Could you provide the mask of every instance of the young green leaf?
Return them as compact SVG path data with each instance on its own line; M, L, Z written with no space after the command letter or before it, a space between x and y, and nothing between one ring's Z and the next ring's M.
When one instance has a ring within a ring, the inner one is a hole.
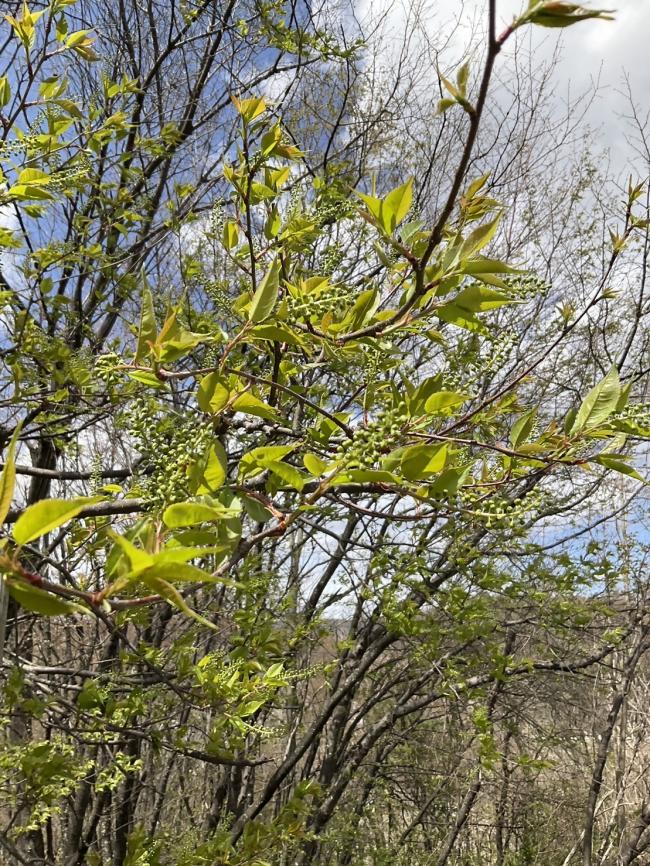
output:
M16 542L20 545L28 543L60 526L77 515L89 506L101 501L101 497L81 497L68 500L56 499L44 499L28 507L21 515L16 522L13 529L13 536Z
M266 104L264 98L252 98L240 99L233 95L231 97L233 104L245 123L249 123L262 114L266 109Z
M0 77L0 108L5 107L9 102L11 98L11 90L8 77L4 75Z
M153 297L150 289L143 274L143 286L141 315L135 359L136 364L140 363L151 353L151 344L155 344L157 333L157 328L154 309Z
M237 397L232 403L232 407L234 411L263 418L270 421L277 422L281 420L281 417L276 410L250 392L244 392Z
M588 19L613 20L611 14L612 10L592 10L575 3L559 2L555 0L532 0L526 13L517 23L529 23L540 26L552 28L563 28Z
M456 79L458 88L461 94L465 95L466 93L469 76L469 70L470 66L469 61L462 64L457 73Z
M15 460L15 451L17 442L21 427L19 425L16 429L10 442L0 480L0 524L3 524L10 508L13 497L16 479Z
M251 303L248 315L249 322L257 323L261 322L269 317L273 310L277 301L279 288L280 262L278 258L275 258L269 269L258 286Z
M476 228L467 238L463 243L459 253L459 257L461 261L469 259L477 252L486 246L495 235L501 219L501 212L493 220Z
M143 578L143 582L151 589L171 604L193 619L213 630L217 629L216 625L205 618L192 609L185 601L183 597L176 588L166 581L161 578L152 575Z
M534 425L537 410L533 409L520 417L515 423L512 428L510 436L510 443L514 449L527 439Z
M617 369L614 365L605 377L589 392L578 410L569 432L570 435L582 432L583 430L596 427L603 423L615 410L621 395L621 387Z
M223 233L223 242L225 249L229 251L235 248L238 243L239 237L238 224L233 220L228 220L224 222Z
M163 515L163 522L170 528L186 527L206 522L210 522L229 519L234 513L222 506L209 505L198 502L183 502L169 505Z
M413 191L413 178L410 178L406 183L387 194L383 200L382 207L382 220L388 233L392 233L399 224L405 219L412 205Z
M216 440L209 448L206 455L192 468L191 475L197 487L196 493L212 493L221 487L226 480L227 468L227 456L222 443Z
M258 523L264 523L273 518L273 514L258 499L252 496L249 496L245 495L241 495L241 499L244 509L249 517L254 521Z
M272 473L284 483L288 484L296 490L301 491L307 479L304 474L294 467L280 460L274 461L267 461L266 466Z
M644 478L636 470L617 455L605 454L600 454L590 460L608 469L625 475L639 481L646 483Z
M308 453L303 456L303 463L308 472L315 477L319 477L325 473L328 463L312 453Z
M197 402L202 411L208 414L218 414L226 405L230 397L230 393L226 381L222 375L216 371L208 374L201 379L197 392Z
M401 461L401 471L405 478L412 481L429 478L427 477L441 472L445 465L447 457L447 443L437 445L425 444L408 447L403 453Z
M469 395L456 392L444 391L438 391L427 398L424 406L426 413L433 415L443 413L447 410L458 406L470 399Z

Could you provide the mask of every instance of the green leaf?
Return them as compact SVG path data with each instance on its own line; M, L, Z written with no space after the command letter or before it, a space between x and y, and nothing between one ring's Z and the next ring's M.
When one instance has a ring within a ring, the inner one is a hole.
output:
M403 453L401 463L401 470L404 477L411 481L425 479L442 471L445 465L447 457L447 443L437 445L425 444L408 447Z
M158 336L155 347L155 352L159 361L165 363L172 362L177 360L202 343L211 342L212 338L208 334L190 332L179 325L174 316L173 325L167 330L165 338L162 331Z
M454 101L458 101L458 98L462 96L462 94L458 88L455 85L439 72L438 72L440 80L448 92L454 97Z
M225 248L229 251L237 246L239 238L238 224L233 220L228 220L224 222L223 233L223 243Z
M263 469L269 469L271 463L282 459L296 449L297 445L288 445L286 446L263 446L253 449L242 456L239 467L240 476L244 477L253 473L256 473Z
M127 370L128 377L149 387L159 388L164 388L166 384L164 380L158 378L158 377L153 371L143 370Z
M372 316L379 302L379 295L376 289L372 288L362 292L357 298L352 308L346 316L342 324L347 328L354 331L364 326Z
M474 314L490 310L506 305L515 303L512 298L503 293L490 288L477 282L472 284L459 292L457 296L450 302L438 308L435 312L442 320L470 330L480 330L481 324Z
M44 172L36 168L25 168L20 173L18 177L18 182L22 184L37 185L48 185L51 181L51 176Z
M645 479L631 466L618 456L609 454L600 454L590 460L608 469L625 475L640 481L646 483Z
M200 382L197 393L197 401L202 411L208 414L218 414L227 404L230 398L230 392L225 379L219 372L215 371L205 376Z
M4 523L10 508L13 497L16 479L15 460L15 451L18 438L21 428L20 424L16 429L10 442L7 453L2 473L0 476L0 525Z
M48 592L19 580L9 577L4 577L10 595L26 610L46 616L54 616L66 614L80 613L87 614L88 610L80 605L62 599Z
M441 114L445 113L448 109L457 104L456 99L444 98L439 100L437 106L437 113Z
M407 396L407 403L410 415L416 417L422 414L425 410L425 405L428 398L433 394L439 391L442 380L441 375L436 375L423 380L412 393ZM409 383L405 383L407 388Z
M130 572L133 574L137 574L144 570L152 565L154 561L154 557L141 548L137 547L127 538L111 531L111 535L116 545L123 553L128 561Z
M253 714L259 710L265 704L265 700L254 700L245 703L239 706L236 711L239 716L242 717L248 716Z
M155 343L157 334L157 328L155 316L153 297L150 289L143 273L143 287L141 313L136 353L135 358L135 364L140 364L151 352L151 345Z
M470 473L472 466L469 465L464 467L453 467L445 470L429 484L429 495L433 498L441 496L447 496L456 494L459 488L464 482Z
M265 340L274 341L291 345L304 346L305 342L300 336L286 325L265 324L257 326L250 331L250 336Z
M522 272L498 260L478 256L470 260L463 261L459 269L465 274L470 275L495 274L516 274Z
M259 500L252 496L242 494L241 499L244 509L250 518L257 523L264 523L273 518L273 514Z
M251 393L249 392L244 392L235 399L232 404L233 410L265 419L271 421L277 422L282 420L278 412L269 405Z
M382 199L359 192L355 192L363 201L373 218L371 221L380 226L389 235L393 233L395 229L405 218L411 208L413 193L413 178L410 178L406 183L390 192Z
M596 427L603 423L615 410L621 395L621 387L617 369L614 365L607 375L588 394L579 408L569 432L570 436L586 429Z
M615 408L615 412L618 413L622 412L628 404L630 394L633 383L631 380L626 385L622 387L620 395Z
M152 565L148 567L158 566L177 565L182 563L186 563L193 559L204 558L213 554L222 552L222 545L196 546L172 546L168 545L165 549L152 557ZM234 515L238 514L238 510L231 510L226 519L230 519Z
M266 104L263 98L254 98L240 99L232 95L231 98L236 109L245 122L249 123L263 113L266 109Z
M457 73L456 80L459 91L464 95L466 91L469 75L469 70L470 66L469 61L462 64Z
M51 193L42 187L35 184L27 184L19 183L14 185L7 191L7 195L12 198L21 201L40 201L51 200L55 197Z
M145 581L152 577L159 578L172 583L181 582L233 583L233 582L214 576L198 567L185 562L155 562L153 565L141 572L138 576L138 580Z
M492 240L495 235L501 219L500 212L493 220L476 228L467 238L463 243L459 253L459 257L461 261L469 259L477 252L488 244Z
M294 467L284 462L279 460L275 461L267 461L266 466L270 471L284 483L288 484L298 491L302 490L307 479L304 474Z
M20 545L28 543L62 525L77 515L90 505L100 502L103 497L81 497L69 500L55 499L48 499L42 500L28 507L21 515L16 522L13 529L13 536L16 542Z
M11 98L11 91L9 81L7 76L0 76L0 108L5 107L9 102Z
M366 205L369 211L376 220L380 222L382 204L382 200L373 196L368 195L359 191L355 191L358 196Z
M213 522L228 519L235 516L237 512L220 505L210 505L199 502L182 502L169 505L163 514L163 522L170 528L186 527L206 522Z
M513 426L510 435L510 442L513 448L515 448L527 439L534 425L537 410L533 409L520 417Z
M469 395L457 392L443 391L438 391L427 398L424 407L426 412L433 415L438 414L448 414L446 410L458 406L471 399Z
M276 257L260 283L253 297L248 314L248 320L254 323L259 323L269 317L275 306L278 297L280 268L280 261Z
M449 303L440 307L435 311L437 316L443 321L465 329L471 331L480 332L483 328L480 322L474 314L462 309L453 303Z
M315 477L319 477L323 475L328 465L328 463L312 453L308 453L303 456L303 463L308 472Z
M505 305L513 303L512 299L503 293L486 287L477 283L473 283L458 293L452 301L456 306L465 311L471 313L483 312L498 308Z
M203 460L196 464L192 471L192 474L197 485L197 493L212 493L221 487L225 483L227 472L227 456L223 445L217 439L209 448Z
M392 233L399 224L405 219L412 205L413 193L413 178L410 178L407 182L388 193L383 200L381 212L383 224L388 233Z
M216 630L217 626L190 608L176 588L166 581L160 578L153 576L149 576L142 581L151 589L171 604L176 607L188 616L211 629Z
M520 23L529 23L540 26L552 28L563 28L588 19L613 20L611 14L612 10L592 10L574 3L558 2L554 0L534 0L529 5L529 11L520 19Z

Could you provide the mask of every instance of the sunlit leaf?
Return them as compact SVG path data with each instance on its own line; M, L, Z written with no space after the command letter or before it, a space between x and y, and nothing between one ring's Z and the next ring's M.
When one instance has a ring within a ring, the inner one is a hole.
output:
M621 386L617 369L613 365L608 374L587 395L579 408L569 431L570 435L576 434L586 429L596 427L603 423L615 410L621 395Z
M276 257L260 283L253 297L248 314L249 321L256 323L261 322L270 316L277 302L279 287L280 261Z
M13 536L16 542L21 545L28 543L62 525L79 514L87 507L100 501L102 497L81 497L68 500L60 499L44 499L28 507L17 520L13 528Z

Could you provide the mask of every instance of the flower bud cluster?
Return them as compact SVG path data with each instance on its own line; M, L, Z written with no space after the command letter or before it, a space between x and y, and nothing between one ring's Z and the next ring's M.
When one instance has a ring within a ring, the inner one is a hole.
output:
M352 440L345 441L338 446L337 455L348 468L372 468L388 453L398 445L409 422L409 416L406 403L402 402L380 414L375 420L365 426L361 426L356 429Z
M287 296L287 306L289 317L294 320L301 319L309 320L313 318L320 319L330 311L336 316L340 315L349 304L351 299L351 293L349 288L342 286L331 286L317 294L296 298L292 296Z
M314 221L321 227L330 225L352 215L355 210L355 206L352 201L342 196L338 197L323 197L318 203L314 211Z
M95 491L99 489L103 484L102 473L102 461L100 453L95 453L92 458L90 485L92 490Z
M370 382L374 382L395 366L395 360L394 356L390 351L390 347L376 342L370 343L369 341L363 348L363 353L360 359L360 365L363 369L366 380Z
M19 139L13 139L9 141L4 141L0 142L0 158L7 158L39 148L38 140L39 134L38 129L31 129Z
M501 277L502 281L507 285L509 293L518 300L532 300L539 297L546 297L551 289L550 284L535 274L529 273L530 274L512 275L506 275Z
M289 194L289 200L285 222L287 223L301 215L303 210L303 202L305 195L304 191L300 183L295 183L291 188Z
M218 237L220 236L223 230L225 220L224 211L224 204L222 199L217 199L214 203L210 215L210 229L211 233Z
M87 180L90 174L90 162L87 157L80 161L76 167L58 171L50 176L50 179L47 185L48 190L56 192L64 192L70 185L78 182Z
M537 488L533 489L514 499L496 495L484 499L485 493L478 488L463 488L460 494L461 502L469 509L471 514L485 524L486 528L502 528L517 529L521 527L530 519L531 515L540 511L546 500L544 492Z
M115 386L121 381L122 377L119 367L123 363L121 357L115 353L110 353L99 356L95 361L95 372L98 378L109 387Z
M210 299L213 303L217 312L226 315L232 315L232 302L228 294L228 283L224 280L216 280L218 279L209 280L204 277L197 277L196 282Z
M137 448L144 457L142 482L145 496L155 508L171 503L185 499L191 494L188 488L188 470L205 450L213 435L210 424L197 424L196 419L170 418L168 423L162 424L156 416L156 405L141 400L133 406L128 416L129 427Z
M627 405L609 418L609 422L622 421L630 422L643 428L650 428L650 403L633 403Z
M456 354L455 364L452 359L453 369L446 375L445 386L454 390L465 391L470 387L480 382L486 374L496 372L504 367L511 355L513 347L517 345L517 335L511 330L500 330L495 333L486 332L482 334L480 344L476 345L477 341L476 336L469 345L465 342L461 343Z
M328 245L320 257L318 269L324 276L331 276L340 266L344 260L345 256L345 251L342 245L338 241Z

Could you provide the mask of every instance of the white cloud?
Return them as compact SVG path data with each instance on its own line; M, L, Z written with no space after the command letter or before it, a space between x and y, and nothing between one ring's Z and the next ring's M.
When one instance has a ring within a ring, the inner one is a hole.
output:
M560 60L553 77L559 100L569 93L576 96L598 83L598 95L587 118L591 126L598 130L597 143L611 147L614 170L623 174L629 170L630 149L626 141L626 130L618 116L629 113L629 107L621 93L621 87L627 75L634 99L642 106L647 103L646 95L650 88L650 66L647 62L647 47L650 42L650 0L616 0L615 21L589 20L564 30L527 27L517 38L528 40L533 56L541 64L551 59L558 43L561 47ZM357 0L354 10L368 41L368 63L372 62L375 79L393 80L400 65L412 64L410 75L404 77L404 85L411 100L415 101L424 96L431 97L431 89L436 81L436 63L443 68L452 68L464 58L486 24L487 0ZM498 0L497 11L500 28L505 26L527 6L525 0ZM609 4L595 1L595 7Z

